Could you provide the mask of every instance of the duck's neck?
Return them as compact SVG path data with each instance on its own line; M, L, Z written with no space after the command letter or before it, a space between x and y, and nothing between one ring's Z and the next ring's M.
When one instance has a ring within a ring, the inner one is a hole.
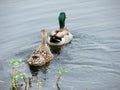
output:
M65 21L63 21L59 20L59 25L60 29L63 29L65 26Z
M47 32L43 31L41 33L41 43L42 45L46 45L47 43Z
M42 39L42 45L46 45L47 44L46 41L47 43L46 39Z
M40 47L44 49L48 47L47 42L47 38L45 37L40 38L42 39L41 44L41 46Z
M60 15L58 19L59 21L59 25L60 29L63 29L65 26L65 16L64 15Z

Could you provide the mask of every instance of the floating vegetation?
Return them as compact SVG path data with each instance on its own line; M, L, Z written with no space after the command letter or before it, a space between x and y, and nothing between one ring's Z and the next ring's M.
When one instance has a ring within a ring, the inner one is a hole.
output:
M18 60L11 59L9 63L11 64L12 69L11 73L12 77L12 79L10 83L11 87L10 90L21 90L21 89L24 85L24 90L29 90L29 89L32 85L32 77L28 76L25 72L22 67L24 67L24 63L22 59ZM40 86L41 84L40 79L38 83L38 79L36 83L36 84Z
M38 90L40 89L41 81L39 79L36 81L37 87L38 85Z
M25 70L24 66L25 64L23 60L21 59L17 60L11 59L9 63L10 63L12 71L11 69L11 74L12 80L11 78L10 85L11 85L10 90L30 90L28 89L32 87L33 77L31 77L25 73L26 68ZM62 79L62 75L66 72L67 72L64 68L60 68L58 71L59 74L58 75L56 82L57 87L59 88L59 85L58 85L61 79ZM38 78L37 78L35 82L38 87L38 90L40 90L41 82Z
M60 68L58 71L59 74L58 75L56 83L57 87L60 86L58 85L60 80L62 79L62 75L66 72L67 72L64 68Z

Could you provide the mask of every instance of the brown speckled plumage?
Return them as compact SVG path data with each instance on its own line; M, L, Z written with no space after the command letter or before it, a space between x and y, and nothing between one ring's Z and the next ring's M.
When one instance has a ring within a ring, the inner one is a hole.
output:
M53 55L50 50L46 42L47 36L47 32L45 30L41 30L42 44L37 50L33 51L28 60L27 59L28 64L35 66L41 66L45 65L45 64L53 59Z

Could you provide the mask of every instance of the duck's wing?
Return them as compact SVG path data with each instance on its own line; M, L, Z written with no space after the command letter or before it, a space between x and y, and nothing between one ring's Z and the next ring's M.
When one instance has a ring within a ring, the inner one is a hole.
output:
M40 54L43 56L47 63L48 62L51 60L52 60L53 56L53 55L50 50L48 46L46 44L45 46L41 46L39 49Z
M64 31L60 31L59 34L58 32L56 36L59 37L63 38L64 36L69 34L70 33L66 30L62 30Z
M56 36L58 32L59 34L60 31L59 30L55 30L51 32L50 36Z

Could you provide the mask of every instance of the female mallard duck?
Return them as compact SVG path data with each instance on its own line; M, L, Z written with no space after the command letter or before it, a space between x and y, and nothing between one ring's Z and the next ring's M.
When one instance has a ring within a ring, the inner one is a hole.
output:
M50 50L47 44L47 32L45 30L41 30L41 37L42 43L40 47L36 50L32 52L32 53L27 61L29 65L36 66L41 66L45 65L45 64L53 59L53 55Z
M52 31L49 37L48 38L48 44L52 46L59 46L67 44L71 42L73 38L73 36L68 30L65 26L65 24L66 14L63 12L62 11L59 15L58 19L59 21L59 25L60 29L58 30Z

